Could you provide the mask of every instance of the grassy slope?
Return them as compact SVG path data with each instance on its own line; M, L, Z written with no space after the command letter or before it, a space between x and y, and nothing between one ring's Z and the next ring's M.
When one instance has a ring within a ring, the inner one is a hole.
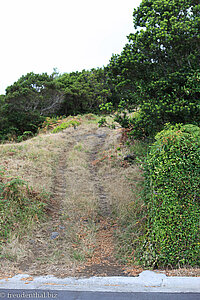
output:
M141 217L141 213L144 208L143 203L138 196L139 190L136 184L142 180L142 175L136 163L132 165L124 163L123 158L129 150L120 142L121 130L105 128L98 130L97 117L91 115L80 117L81 125L75 130L72 126L64 131L54 134L46 133L17 144L6 144L0 146L1 165L7 177L18 177L25 180L38 192L45 192L54 200L61 203L57 208L58 212L57 216L52 216L39 222L30 222L29 226L21 231L17 228L12 232L9 243L3 244L2 251L3 259L1 263L1 270L5 273L13 270L13 274L22 271L27 271L31 274L54 274L58 276L78 275L78 270L82 270L87 266L91 267L98 259L103 260L102 252L117 256L124 265L124 270L129 274L137 274L137 269L126 263L134 264L134 253L131 245L133 240L137 240L140 234L137 224ZM97 184L102 187L111 208L112 217L109 222L99 217L98 194L95 187ZM96 133L105 134L105 141L98 147ZM53 241L49 238L52 232L59 232L59 237ZM96 168L95 175L91 171L91 165ZM94 158L93 154L96 146L98 150Z
M96 242L96 233L98 226L95 222L98 212L97 194L95 195L93 179L89 170L91 162L89 158L90 152L95 146L95 142L92 135L98 127L98 118L90 115L85 117L81 118L82 125L76 130L72 127L66 129L65 131L54 134L47 133L38 135L38 136L18 144L5 144L0 146L1 164L7 177L13 178L18 177L24 180L38 192L45 192L51 197L59 199L59 195L62 191L54 191L55 180L60 181L59 178L56 179L58 169L62 160L66 161L67 167L64 173L66 179L67 185L65 200L62 205L63 211L56 220L49 220L39 224L35 223L29 226L29 231L23 232L15 228L11 235L9 243L3 245L2 254L8 261L13 260L18 267L23 269L22 262L34 260L35 255L39 257L39 263L48 264L46 271L50 270L54 271L55 264L59 262L66 262L71 269L75 270L74 265L82 264L93 252L93 248ZM131 201L132 197L131 187L131 183L125 179L128 174L128 170L120 166L122 154L122 150L116 151L117 143L121 132L107 128L105 130L107 137L102 149L97 155L97 159L93 164L97 164L99 181L105 188L106 193L109 194L109 201L115 212L122 212L125 206L125 201ZM47 248L43 247L38 253L30 244L30 240L35 238L37 247L39 249L39 239L42 245L49 243L49 232L59 230L57 225L61 223L68 227L66 236L62 242L58 240L53 244L52 240ZM85 218L88 220L86 226L80 223L78 227L76 223ZM83 136L82 140L77 140L75 136ZM80 238L80 233L84 232L85 238ZM118 187L118 196L116 192L116 184Z

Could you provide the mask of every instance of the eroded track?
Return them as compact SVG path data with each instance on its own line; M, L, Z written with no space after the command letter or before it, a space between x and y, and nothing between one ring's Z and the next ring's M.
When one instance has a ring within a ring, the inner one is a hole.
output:
M51 201L48 207L49 214L49 218L45 223L39 224L32 234L25 239L25 245L20 244L23 248L24 253L16 261L13 269L15 273L20 272L25 272L31 275L44 275L51 274L59 277L74 276L113 276L126 275L126 266L122 266L116 259L114 234L116 227L115 221L112 217L112 206L113 192L115 188L112 180L118 178L121 183L120 174L115 174L115 170L109 165L108 156L108 150L115 146L120 136L120 131L107 128L99 128L94 124L89 126L81 126L76 129L70 128L55 138L60 139L59 155L57 165L53 173L51 191ZM128 191L127 187L122 193L123 197Z

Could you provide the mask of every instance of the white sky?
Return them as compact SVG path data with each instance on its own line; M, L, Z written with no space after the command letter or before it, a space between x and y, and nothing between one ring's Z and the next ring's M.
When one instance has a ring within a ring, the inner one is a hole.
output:
M112 54L120 53L127 40L127 35L134 31L132 15L133 9L139 5L142 0L0 0L0 94L4 93L6 87L12 84L22 76L29 72L40 73L46 72L50 75L56 67L60 73L78 71L99 67L106 66L111 58Z

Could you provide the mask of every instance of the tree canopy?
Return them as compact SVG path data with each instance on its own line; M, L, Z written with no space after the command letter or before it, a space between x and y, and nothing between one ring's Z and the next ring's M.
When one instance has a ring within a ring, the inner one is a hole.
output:
M1 100L1 115L0 126L1 134L10 128L15 128L17 133L21 133L25 130L34 130L45 116L58 115L66 115L99 111L99 105L112 102L114 107L122 101L128 109L139 110L137 117L130 121L134 134L138 136L145 135L153 135L162 129L165 123L190 123L197 124L200 120L200 68L199 64L200 58L200 5L199 0L143 0L133 13L133 20L135 31L128 36L128 41L120 55L113 55L107 67L87 71L58 74L54 72L53 75L29 73L7 88L6 93Z
M112 92L110 86L108 83L107 75L104 69L100 68L88 71L76 72L60 74L54 73L50 75L46 73L40 74L29 73L23 76L16 82L6 89L6 95L1 95L0 122L0 136L3 138L11 134L17 136L23 134L24 131L30 131L35 133L43 121L46 116L61 115L74 115L79 113L98 112L100 104L110 101Z
M138 8L134 10L133 17L136 32L128 37L129 41L125 46L121 54L117 56L113 56L110 61L109 70L118 91L123 99L128 100L134 108L140 106L140 119L134 124L137 129L141 128L147 135L159 130L168 122L174 123L178 122L185 123L190 122L197 123L200 119L199 103L200 89L199 83L200 73L199 60L200 62L200 6L199 1L193 0L143 0Z
M90 112L94 112L99 110L99 105L106 102L110 99L111 95L111 91L109 86L107 82L107 77L106 73L104 69L98 68L100 69L93 69L89 71L84 70L80 72L65 73L58 78L57 81L64 95L64 99L61 112L64 114L73 114Z

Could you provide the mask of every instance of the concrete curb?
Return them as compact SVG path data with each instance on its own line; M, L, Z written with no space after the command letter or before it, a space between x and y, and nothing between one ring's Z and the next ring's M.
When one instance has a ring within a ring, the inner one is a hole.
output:
M80 291L90 291L113 292L153 292L184 293L189 292L196 293L200 293L200 277L167 277L166 275L157 273L152 271L144 271L137 277L102 277L80 278L81 279L73 278L68 278L60 279L53 276L44 276L32 278L27 274L20 274L8 279L4 279L0 280L0 289L22 289L55 290Z

